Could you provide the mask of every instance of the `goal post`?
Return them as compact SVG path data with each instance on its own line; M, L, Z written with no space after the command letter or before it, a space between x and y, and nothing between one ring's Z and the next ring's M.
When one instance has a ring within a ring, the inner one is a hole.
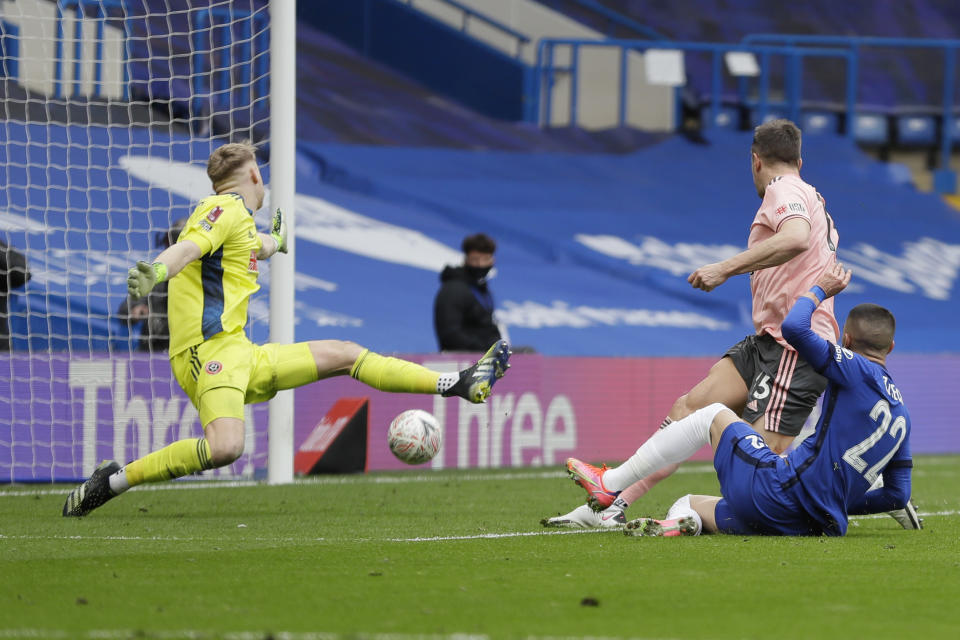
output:
M277 343L290 343L295 341L295 318L294 313L296 244L295 240L296 150L296 76L295 44L296 40L296 1L272 2L270 6L271 32L271 88L270 99L271 177L270 210L282 209L286 216L288 236L288 252L286 256L279 255L274 258L271 270L270 340ZM293 390L279 392L270 404L269 433L268 479L270 484L290 483L293 478L294 444L294 413Z
M295 2L258 0L0 0L0 249L2 253L0 297L0 481L72 481L86 477L102 459L131 460L175 440L201 434L198 415L173 378L165 348L165 300L151 295L146 305L133 304L126 296L127 268L157 255L200 199L212 193L204 168L211 150L226 142L250 139L260 148L262 169L271 186L270 205L256 214L259 228L266 228L272 207L282 206L292 224L294 192L294 84ZM254 342L293 341L293 254L261 264L260 290L251 300L249 333ZM289 450L276 458L283 482L292 478L292 430L292 398L282 393L274 410L265 405L248 406L245 452L235 464L206 473L214 477L267 477L270 422L288 427Z

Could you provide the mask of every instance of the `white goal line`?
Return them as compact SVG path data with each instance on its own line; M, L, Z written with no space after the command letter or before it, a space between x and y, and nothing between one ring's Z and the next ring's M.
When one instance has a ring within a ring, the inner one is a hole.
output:
M514 470L505 472L454 474L444 471L432 473L422 473L391 476L368 475L316 476L295 479L293 485L316 485L320 486L343 485L362 485L426 483L457 481L466 482L477 482L534 479L560 479L566 477L566 472L553 470L519 471ZM265 482L256 480L207 480L185 479L172 482L143 485L134 488L130 491L154 491L238 488L261 486L269 486ZM25 497L63 495L69 494L69 488L51 488L39 489L15 487L0 490L0 497ZM714 468L706 463L693 463L679 468L676 473L712 473Z
M29 628L0 628L0 639L45 638L54 639L121 640L137 637L156 640L262 640L265 636L279 640L489 640L490 636L482 634L461 633L435 634L418 634L362 632L341 633L325 632L297 632L283 631L267 633L263 631L236 631L160 630L98 629L81 632L69 632L57 629ZM612 636L539 636L525 635L526 640L654 640L650 638ZM669 640L664 637L658 640Z
M488 473L469 473L459 474L455 468L440 471L423 473L400 473L396 475L368 475L364 474L302 477L294 480L292 485L312 485L325 486L340 485L433 483L454 480L465 482L476 482L533 479L556 479L565 477L567 472L554 469L519 470L515 469ZM268 486L264 480L224 480L188 477L170 482L136 486L131 491L153 491L239 488L261 486ZM0 490L0 498L66 495L70 489L58 488L34 489L15 484ZM682 474L715 473L710 461L691 461L680 466L675 473ZM943 459L934 458L923 462L924 466L945 464L956 465L956 456ZM913 475L926 475L923 469L914 468ZM942 474L943 470L937 470L936 474Z
M417 543L503 539L544 536L622 533L622 528L606 529L552 529L541 530L444 536L421 536L409 538L373 538L335 539L325 538L270 537L260 536L249 538L237 539L243 542L262 542L284 544L298 544L321 543L329 544L374 542ZM181 542L189 543L208 542L213 538L198 536L189 537L171 536L61 535L5 535L0 532L0 540L45 540L84 541ZM943 511L918 513L924 518L957 516L960 510L947 510ZM851 517L851 521L890 518L885 513Z

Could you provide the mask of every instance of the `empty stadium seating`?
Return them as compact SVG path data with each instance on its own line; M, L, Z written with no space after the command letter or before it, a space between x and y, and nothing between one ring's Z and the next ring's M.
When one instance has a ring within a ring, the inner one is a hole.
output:
M493 282L494 295L516 343L533 345L546 354L715 354L751 331L747 277L737 278L710 295L690 289L685 277L692 269L742 249L757 202L745 160L751 134L716 130L700 143L677 136L629 154L585 154L388 147L301 142L298 163L298 271L305 280L298 293L298 338L339 337L402 353L435 350L430 310L442 264L457 260L460 238L481 229L497 237L500 275ZM841 232L840 258L854 266L858 275L839 307L867 300L887 305L903 319L897 342L906 352L956 350L954 286L960 264L960 221L939 197L917 192L883 164L863 156L849 140L826 134L806 138L804 175L822 191ZM69 260L33 250L28 257L52 274L44 281L33 281L11 303L12 312L30 305L34 320L54 323L49 327L31 326L33 348L68 349L67 334L81 342L123 343L127 332L111 315L125 294L122 278L83 284L86 272L104 268L97 254L74 252ZM118 158L107 145L95 148L97 166L124 166L107 172L76 171L51 174L58 188L102 190L114 206L101 221L103 247L131 245L131 256L146 258L152 250L150 232L129 226L129 209L148 206L137 198L168 198L172 208L186 212L191 202L206 194L201 168L185 164L157 173L146 156ZM2 141L80 138L78 133L43 125L7 124ZM165 140L132 132L145 153ZM156 192L127 192L128 180L153 184ZM24 235L37 229L9 233L13 245L31 248ZM65 232L46 228L48 243L65 243ZM252 312L262 319L268 295L261 292ZM254 337L265 340L265 325L255 322ZM95 140L106 135L92 127L87 134ZM27 333L15 314L15 334Z

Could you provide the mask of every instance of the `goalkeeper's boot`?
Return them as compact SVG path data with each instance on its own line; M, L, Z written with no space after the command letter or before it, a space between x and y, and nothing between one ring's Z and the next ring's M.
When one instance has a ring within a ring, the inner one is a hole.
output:
M445 397L457 396L462 397L475 404L485 402L497 380L502 377L510 366L508 362L509 358L512 354L506 341L500 339L472 366L460 372L459 381L442 394Z
M922 530L923 519L919 517L916 506L910 498L905 508L886 512L892 517L905 529Z
M545 527L556 528L593 528L616 529L622 528L627 521L623 510L616 508L610 508L598 513L584 503L566 514L542 519L540 524Z
M593 510L598 512L610 507L620 493L607 490L603 485L602 476L607 469L605 465L599 468L574 458L567 458L566 465L568 474L574 482L587 491L588 495L586 502Z
M109 477L122 467L115 461L104 461L94 472L89 479L72 491L68 496L63 508L62 516L67 517L78 517L83 516L105 503L116 495L110 488Z
M691 517L683 517L675 519L658 520L650 518L639 518L627 522L624 531L625 535L632 536L657 536L668 537L697 535L697 521Z

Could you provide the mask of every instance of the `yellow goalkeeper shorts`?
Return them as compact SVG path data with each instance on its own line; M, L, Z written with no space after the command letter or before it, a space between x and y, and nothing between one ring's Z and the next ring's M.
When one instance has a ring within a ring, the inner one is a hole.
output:
M298 387L318 380L319 376L313 356L307 343L254 345L241 330L231 333L221 333L172 357L171 366L176 379L200 414L201 422L204 427L214 419L223 417L244 418L243 404L259 403L271 399L278 390ZM238 390L242 396L233 392L217 393L217 389Z

